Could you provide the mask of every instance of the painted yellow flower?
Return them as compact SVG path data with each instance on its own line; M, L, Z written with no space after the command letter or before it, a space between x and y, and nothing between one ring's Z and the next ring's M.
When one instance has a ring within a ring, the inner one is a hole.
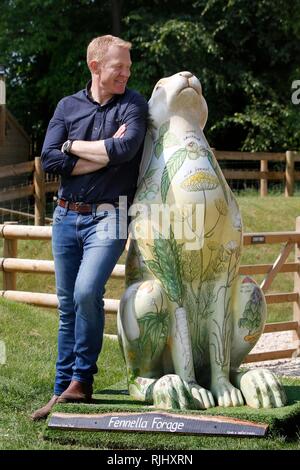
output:
M207 170L200 170L195 173L189 176L181 183L181 187L189 192L193 191L204 190L211 190L216 188L219 184L218 179Z

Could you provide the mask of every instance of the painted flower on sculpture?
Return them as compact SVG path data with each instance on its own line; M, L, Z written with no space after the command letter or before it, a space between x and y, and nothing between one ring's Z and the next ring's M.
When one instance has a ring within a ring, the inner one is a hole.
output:
M261 305L261 304L263 300L262 294L259 288L255 288L252 293L251 296L251 302L256 305Z
M215 241L208 241L207 245L209 249L209 250L214 251L216 251L219 247L219 243Z
M233 227L237 229L238 231L242 231L242 222L241 217L239 213L235 214L235 215L233 223Z
M188 191L211 190L216 189L219 184L218 179L207 170L200 170L186 178L181 185L182 188Z
M200 147L198 143L194 141L190 141L190 142L186 144L185 148L186 148L188 158L194 160L200 157L200 152L199 154Z
M215 200L215 205L218 211L221 215L226 216L228 212L228 208L225 201L222 199L220 198Z
M232 240L226 244L225 248L228 253L229 251L229 254L232 254L237 251L238 247L238 245L236 241L234 240Z
M190 141L190 142L186 144L186 149L191 152L197 152L200 148L198 143L194 141Z

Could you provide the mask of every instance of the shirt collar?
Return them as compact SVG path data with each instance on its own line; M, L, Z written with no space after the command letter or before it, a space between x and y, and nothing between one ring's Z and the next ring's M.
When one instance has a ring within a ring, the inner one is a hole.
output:
M100 104L98 102L94 101L92 97L90 92L92 83L92 80L89 80L87 84L85 90L84 88L84 93L88 100L92 102L94 104L98 105ZM114 95L110 100L103 105L99 105L101 106L104 107L107 105L108 105L121 98L124 95ZM125 94L127 90L127 86L124 93Z

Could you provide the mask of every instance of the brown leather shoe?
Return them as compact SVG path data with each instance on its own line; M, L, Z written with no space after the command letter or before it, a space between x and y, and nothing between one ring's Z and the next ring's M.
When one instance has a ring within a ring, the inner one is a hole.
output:
M78 402L89 403L92 401L92 395L93 389L91 384L86 383L75 380L72 380L68 388L62 393L58 399L58 403Z
M39 409L34 412L30 417L34 421L42 419L46 419L49 414L50 414L51 410L56 403L57 403L59 396L55 395L53 395L49 402L46 405Z

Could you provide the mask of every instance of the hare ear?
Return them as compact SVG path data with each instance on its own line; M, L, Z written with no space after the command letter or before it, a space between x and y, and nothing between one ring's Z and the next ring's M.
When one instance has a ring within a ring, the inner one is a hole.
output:
M154 144L152 135L149 129L148 129L146 133L145 139L144 142L143 152L139 169L139 173L137 185L139 185L142 179L146 173L148 168L151 161L151 156L152 158Z

